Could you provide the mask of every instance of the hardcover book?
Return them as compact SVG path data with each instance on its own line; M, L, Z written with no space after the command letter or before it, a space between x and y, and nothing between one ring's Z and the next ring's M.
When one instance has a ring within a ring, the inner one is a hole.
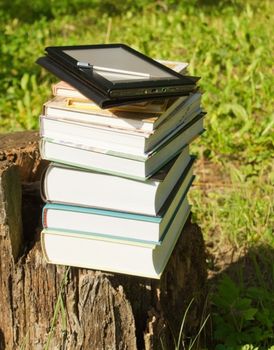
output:
M186 147L179 156L151 178L145 181L140 181L106 174L97 172L86 171L81 169L66 167L56 164L51 164L44 175L41 186L43 199L49 202L91 207L149 215L158 215L158 214L170 196L174 195L173 190L176 186L187 186L193 174L193 166L194 158L190 158L188 154L188 147Z
M171 131L179 125L197 115L201 110L200 106L201 98L201 93L196 93L186 98L181 98L175 101L162 113L157 112L149 113L146 111L126 111L122 109L114 110L116 109L102 109L91 102L81 102L61 97L56 97L46 102L43 107L43 115L50 118L70 121L84 123L88 125L92 125L105 126L120 129L138 131L153 134L157 134L157 138L164 137Z
M115 211L103 209L69 205L65 204L49 203L44 207L43 214L43 227L64 232L72 232L95 235L107 238L109 237L134 241L152 242L156 243L163 239L171 224L177 211L179 206L183 206L186 212L189 206L186 196L194 177L191 171L181 183L176 185L176 191L174 190L172 195L167 201L161 211L157 216L151 215L136 214L127 212Z
M75 232L62 232L57 230L45 229L41 232L41 243L44 256L47 262L60 265L66 265L127 274L152 278L159 279L168 261L190 212L190 207L186 211L185 206L179 205L169 228L162 240L157 243L152 243L140 241L131 241L124 239L100 237L97 235L88 234L88 235Z
M165 143L159 143L154 151L150 153L146 153L142 152L142 148L138 150L137 143L133 148L134 140L128 133L128 140L124 139L124 144L107 143L111 137L107 133L103 139L101 132L97 136L97 140L90 139L89 135L83 136L87 131L79 124L60 123L60 121L50 120L46 130L42 127L47 127L42 123L41 135L43 136L40 145L41 156L45 159L58 163L65 164L95 171L113 174L126 177L144 180L150 177L171 160L175 156L180 153L180 151L203 131L203 121L205 114L202 113L185 125ZM61 132L63 125L63 129L67 126L68 130ZM137 139L142 142L142 137ZM119 142L119 137L116 141Z

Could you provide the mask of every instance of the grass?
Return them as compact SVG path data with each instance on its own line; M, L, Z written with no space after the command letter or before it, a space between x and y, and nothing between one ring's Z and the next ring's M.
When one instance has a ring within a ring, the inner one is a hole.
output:
M193 212L203 231L210 236L215 232L218 234L218 239L224 242L228 241L234 246L238 248L242 246L250 246L258 244L267 244L274 247L274 239L272 229L274 225L273 218L273 197L272 192L273 188L268 177L257 177L252 181L246 181L241 178L242 173L236 173L236 179L234 179L234 168L230 164L230 173L228 172L231 182L229 185L225 185L218 187L214 187L214 182L210 189L203 191L197 186L191 191L191 199L193 206Z
M184 60L190 62L189 73L201 76L200 87L204 91L203 105L207 113L205 134L191 146L192 152L196 154L205 167L198 165L196 184L190 192L195 221L201 226L207 243L212 242L217 251L227 245L234 251L241 251L248 255L256 249L256 254L250 254L250 262L256 275L263 279L260 283L257 277L251 282L245 282L238 292L239 303L244 299L243 311L254 309L246 317L241 332L246 334L257 327L265 328L263 320L257 317L263 309L258 306L266 305L265 312L270 311L272 305L268 298L273 282L273 198L273 125L274 121L272 104L274 83L271 52L274 46L271 33L274 24L271 1L254 1L224 1L214 4L209 1L183 1L176 5L171 1L150 2L143 1L144 6L130 5L127 1L119 5L109 1L116 11L109 11L102 5L97 5L74 14L57 15L62 9L54 8L57 14L51 13L51 18L41 16L37 20L27 21L1 14L3 18L0 25L1 64L0 109L0 132L38 128L38 119L42 105L50 96L50 84L56 79L33 63L43 53L44 47L51 45L123 42L155 58ZM228 320L226 309L233 310L232 301L228 300L226 307L215 302L221 294L223 284L233 289L237 279L229 269L220 268L221 273L214 283L212 294L213 311L221 317L214 325L216 332L220 334ZM234 347L228 341L222 340L215 335L216 349L269 349L273 339L260 336L251 338L254 344L246 345L246 337L235 337ZM263 297L260 287L263 280L267 296ZM238 269L246 274L245 266L239 262ZM231 334L238 334L239 327L231 328ZM250 288L257 288L257 292L249 293ZM257 267L252 262L255 258Z

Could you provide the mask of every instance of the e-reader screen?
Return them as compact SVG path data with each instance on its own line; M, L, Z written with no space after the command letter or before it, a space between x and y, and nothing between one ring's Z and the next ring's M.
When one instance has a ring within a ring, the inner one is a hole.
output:
M87 63L99 74L106 79L112 82L135 81L168 80L177 80L179 78L151 63L135 55L131 52L122 47L110 47L108 48L94 48L66 50L63 50L63 53L71 57L79 62Z

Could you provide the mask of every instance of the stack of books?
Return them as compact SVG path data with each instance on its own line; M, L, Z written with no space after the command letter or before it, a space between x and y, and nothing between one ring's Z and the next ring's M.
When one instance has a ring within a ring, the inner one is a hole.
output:
M41 143L40 148L42 158L51 162L44 175L42 182L42 194L46 203L43 210L43 229L41 235L43 253L49 263L81 267L153 278L160 278L184 226L190 211L187 194L194 178L193 169L194 158L189 154L189 143L203 132L203 122L205 114L201 108L201 94L197 89L187 96L164 98L115 107L110 109L103 109L66 83L61 81L53 86L53 98L44 104L40 122ZM177 72L185 72L187 64L178 62L163 62Z

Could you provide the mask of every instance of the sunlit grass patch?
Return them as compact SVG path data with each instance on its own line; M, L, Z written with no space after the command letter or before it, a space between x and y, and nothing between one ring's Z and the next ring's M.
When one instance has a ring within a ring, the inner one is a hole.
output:
M202 228L205 237L209 237L214 239L214 235L223 242L228 241L236 247L245 246L249 246L260 243L270 244L274 246L274 238L272 230L274 226L274 214L273 210L274 196L273 185L272 187L270 176L262 175L250 180L246 180L244 174L235 168L230 168L231 172L228 183L209 183L209 187L204 190L198 187L194 187L190 193L190 198L193 205L192 209L195 219ZM232 166L228 164L226 169Z

